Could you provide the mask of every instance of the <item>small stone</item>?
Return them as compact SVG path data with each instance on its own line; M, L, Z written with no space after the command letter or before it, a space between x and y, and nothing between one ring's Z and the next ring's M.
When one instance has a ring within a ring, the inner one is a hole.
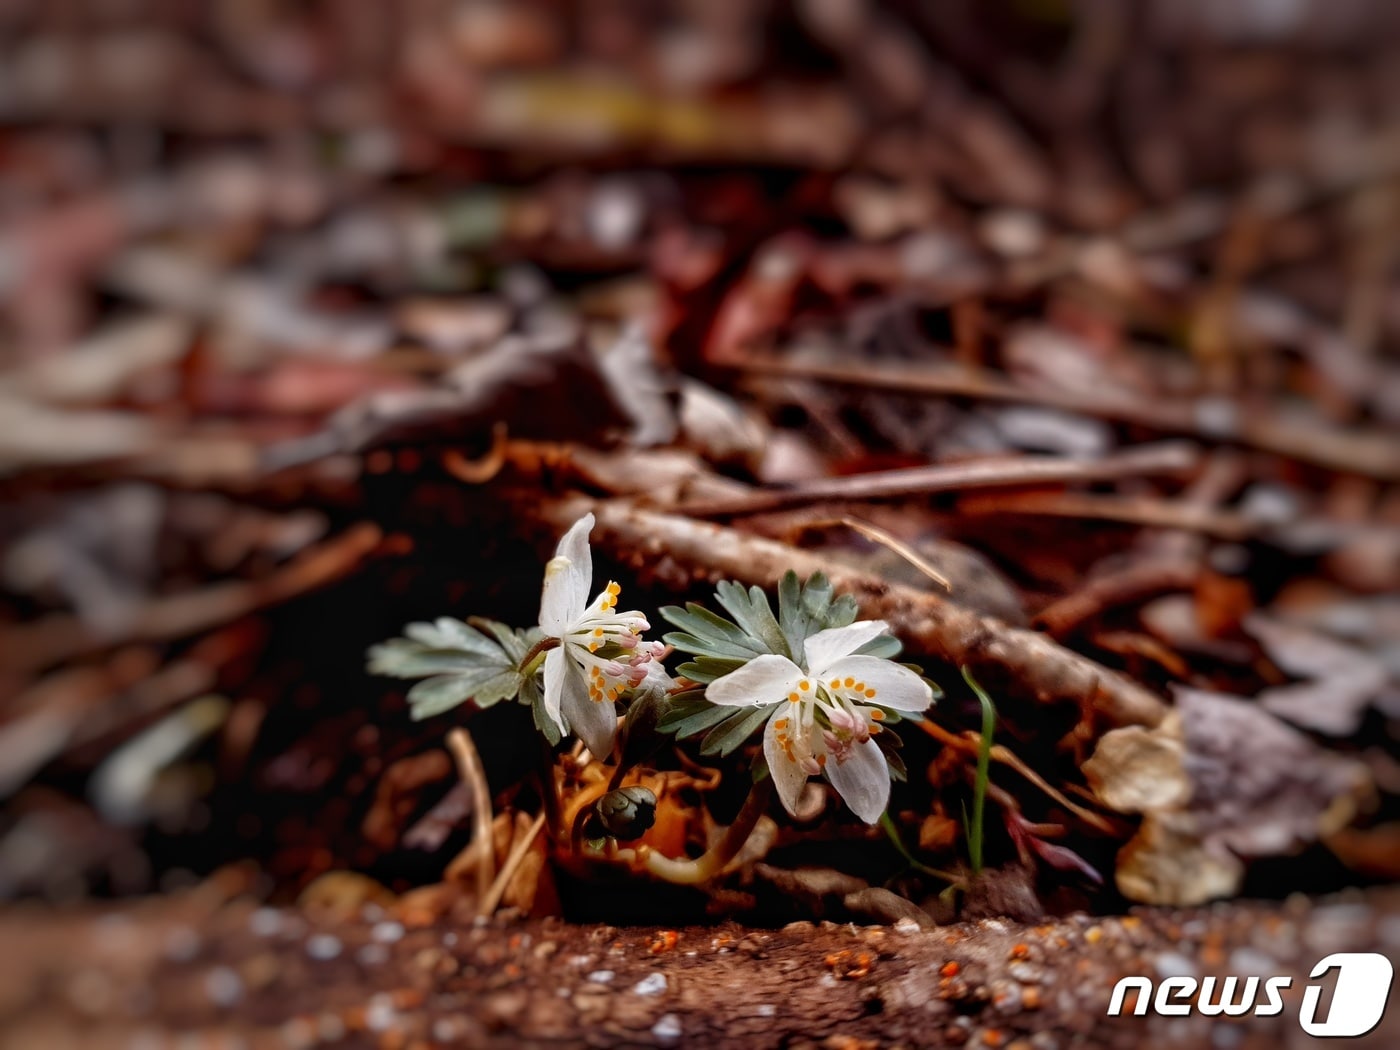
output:
M776 1006L772 1004L760 1004L756 1009L756 1015L760 1017L770 1018L776 1015Z
M376 943L362 945L356 953L356 959L361 965L372 966L382 965L389 959L389 951L385 945Z
M402 924L394 921L378 922L371 930L371 938L383 944L388 944L396 942L404 936L405 929Z
M637 983L632 989L635 994L642 996L655 996L665 991L667 987L667 980L664 974L656 972L647 976Z
M1175 952L1168 952L1158 955L1154 961L1154 967L1161 978L1181 976L1181 977L1197 977L1197 968L1194 962L1185 956Z
M601 984L608 984L615 978L615 972L611 970L599 969L588 974L586 979L592 983Z
M379 994L371 997L365 1011L365 1024L370 1031L383 1032L393 1027L397 1021L399 1015L393 1004L392 1000L387 995Z
M999 1012L1005 1014L1013 1014L1018 1012L1022 1009L1023 1001L1023 994L1021 986L1010 980L998 979L990 983L991 1000L994 1008Z
M180 926L172 930L165 941L165 952L166 958L173 962L186 962L191 960L198 954L201 944L199 935L190 927Z
M316 1021L316 1032L320 1041L324 1043L335 1043L345 1038L347 1027L343 1018L335 1013L328 1012L320 1014Z
M334 959L340 954L342 947L340 940L331 934L315 934L306 941L306 951L311 958L322 961Z
M243 997L243 981L235 971L226 966L218 966L206 975L204 985L206 995L211 1002L220 1007L229 1007L235 1004Z
M910 917L906 916L897 920L893 927L896 933L903 935L909 935L918 933L920 929L919 923Z
M679 1019L674 1013L667 1013L657 1020L651 1029L652 1036L661 1042L671 1042L680 1038L682 1034L682 1027Z
M271 937L281 932L284 926L283 918L280 912L272 908L263 907L255 910L249 917L249 929L256 935L262 937Z
M1037 984L1043 982L1045 975L1044 969L1036 964L1025 962L1015 962L1008 965L1008 974L1013 978L1025 984Z

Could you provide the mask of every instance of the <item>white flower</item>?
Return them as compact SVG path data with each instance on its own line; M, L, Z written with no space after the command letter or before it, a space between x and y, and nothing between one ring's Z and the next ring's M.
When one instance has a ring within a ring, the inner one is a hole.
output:
M934 701L931 687L914 672L886 658L851 654L889 629L884 621L860 621L846 627L824 630L805 640L805 669L782 655L761 655L710 684L705 694L712 703L729 706L762 706L786 699L767 720L764 736L764 753L780 799L789 813L795 813L801 791L809 776L824 774L854 813L867 823L875 824L887 805L891 775L884 754L872 737L880 732L886 709L904 712L922 712Z
M625 689L640 685L648 676L648 665L665 650L660 642L646 642L639 636L651 626L640 612L616 612L619 584L612 582L589 604L588 595L592 580L592 562L588 539L595 518L590 513L574 524L560 540L554 557L546 566L538 625L547 637L559 639L559 646L546 653L543 670L545 712L562 731L570 727L596 757L607 758L618 727L614 705Z

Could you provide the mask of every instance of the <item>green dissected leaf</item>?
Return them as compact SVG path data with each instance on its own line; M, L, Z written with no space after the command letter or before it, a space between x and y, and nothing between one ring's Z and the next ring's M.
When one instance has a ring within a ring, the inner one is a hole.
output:
M667 711L668 703L664 685L652 687L646 682L635 691L633 699L625 714L620 732L621 744L621 763L627 767L637 765L655 753L664 742L664 737L658 727L660 720Z
M695 660L681 664L677 669L677 673L702 684L708 684L716 679L737 669L747 663L749 658L698 656Z
M408 699L413 720L420 720L437 715L472 698L478 707L484 708L516 694L520 688L522 677L516 668L483 667L469 673L434 677L418 683L408 692Z
M725 756L744 743L767 719L777 704L769 704L756 707L735 709L729 708L728 717L710 729L700 743L700 752L705 755Z
M882 730L874 739L881 750L891 771L892 778L899 781L907 781L907 768L898 750L904 745L902 739L894 732L888 728L888 720L882 726Z
M891 659L899 654L903 646L897 637L887 634L873 639L856 650L856 654Z
M517 666L539 631L518 631L490 620L475 620L474 626L445 616L431 623L421 622L407 625L404 636L371 647L368 664L370 672L404 678L425 678L409 691L408 698L413 719L430 718L470 699L481 709L521 693L523 678Z
M761 642L767 651L791 659L793 652L786 637L773 613L766 594L763 589L755 585L747 590L735 581L720 581L716 587L716 598L750 639Z
M374 674L402 678L416 678L452 672L467 671L482 665L483 657L478 654L448 649L426 648L422 643L406 638L396 638L371 647L368 654L368 670Z
M769 651L761 641L751 638L738 626L695 603L688 603L685 609L673 606L662 607L660 615L683 633L667 635L663 640L681 650L693 654L749 658Z
M418 622L407 625L404 630L405 636L429 649L454 650L490 655L499 647L491 640L468 624L449 617L441 617L432 623Z
M520 701L530 707L535 727L539 730L551 747L557 746L563 738L563 734L546 712L543 693L538 676L531 676L522 682L520 690ZM562 731L567 733L567 727Z
M704 731L726 718L732 709L711 704L697 691L670 697L667 708L657 721L657 730L681 738L692 736Z
M473 625L489 632L514 664L519 664L532 647L544 636L542 631L536 627L523 630L514 628L497 621L472 616L469 622Z
M684 632L672 632L663 636L663 641L681 651L701 655L721 658L736 659L742 663L756 656L748 647L726 642L706 640Z

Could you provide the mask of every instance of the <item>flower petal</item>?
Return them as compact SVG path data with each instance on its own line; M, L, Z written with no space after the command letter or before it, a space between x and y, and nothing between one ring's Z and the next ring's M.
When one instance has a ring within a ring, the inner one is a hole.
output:
M806 640L805 647L808 668L819 677L825 677L825 671L831 663L852 653L868 642L888 631L888 624L882 620L870 621L858 621L845 627L824 630L813 635Z
M543 695L545 712L560 730L561 734L568 731L568 726L562 721L561 712L562 691L567 668L570 662L566 657L563 649L554 649L546 653L543 668Z
M788 658L772 654L764 654L756 657L737 669L717 679L707 686L705 696L712 703L725 706L756 706L781 700L796 690L798 682L808 676Z
M558 542L555 557L546 565L540 612L539 625L549 636L561 637L571 624L581 616L588 604L588 594L592 580L592 561L588 538L595 520L590 512L574 524Z
M782 722L785 716L789 719L787 728L799 731L796 720L783 708L779 708L768 720L764 734L764 753L773 782L784 808L791 814L796 815L800 796L809 776L796 759L797 752L794 748L790 757L790 749L779 744L777 723Z
M854 743L841 763L829 758L825 766L826 777L851 810L867 824L875 824L887 806L890 790L890 772L884 756L879 747L872 739L859 743Z
M876 696L860 698L859 703L880 706L904 712L923 712L933 703L932 688L914 672L888 659L868 656L849 656L833 662L824 673L834 678L853 677L875 692Z
M611 700L590 700L586 681L582 669L570 661L563 692L564 712L574 733L598 760L606 762L612 751L617 729L616 706Z

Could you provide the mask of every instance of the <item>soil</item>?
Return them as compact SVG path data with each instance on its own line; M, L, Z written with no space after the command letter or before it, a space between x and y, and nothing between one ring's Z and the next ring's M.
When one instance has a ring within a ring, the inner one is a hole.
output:
M304 911L214 900L207 887L175 896L55 916L48 908L13 909L0 917L0 1046L5 1050L126 1047L480 1047L819 1047L831 1050L884 1047L989 1047L1044 1050L1073 1047L1217 1047L1234 1050L1315 1045L1296 1020L1308 969L1334 950L1400 952L1400 890L1375 890L1310 901L1298 895L1280 903L1239 901L1191 910L1139 909L1119 918L1078 915L1037 924L990 919L923 930L908 921L889 927L800 922L777 929L580 925L551 920L440 921L416 927L371 904L351 918L313 918ZM1284 1012L1273 1019L1105 1017L1117 979L1127 975L1293 975ZM1400 1011L1392 1009L1376 1030L1348 1045L1385 1048L1400 1039Z

